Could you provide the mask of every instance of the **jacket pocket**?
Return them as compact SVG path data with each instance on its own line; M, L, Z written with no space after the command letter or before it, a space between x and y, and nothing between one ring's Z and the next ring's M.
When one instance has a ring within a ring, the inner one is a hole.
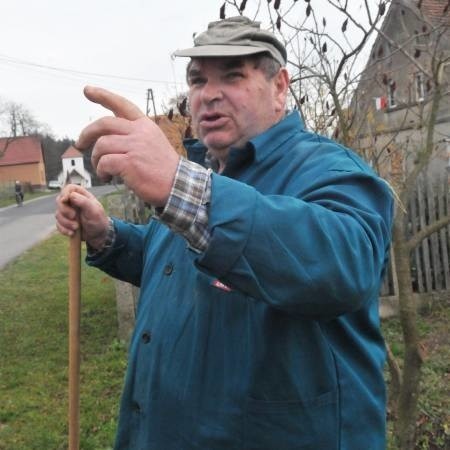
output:
M331 391L306 401L264 401L251 399L247 400L244 428L245 450L337 450L339 440L338 431L338 410L337 391Z

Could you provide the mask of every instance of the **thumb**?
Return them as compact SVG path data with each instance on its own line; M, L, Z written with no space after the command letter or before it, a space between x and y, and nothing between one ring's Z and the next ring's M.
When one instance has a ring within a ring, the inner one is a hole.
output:
M75 191L70 193L69 200L70 204L74 207L78 209L79 212L88 213L93 207L93 203L94 203L92 199Z
M99 104L113 112L116 117L124 118L128 120L135 120L146 116L134 103L133 103L127 99L102 88L90 86L86 86L84 89L84 94L86 98L95 103Z

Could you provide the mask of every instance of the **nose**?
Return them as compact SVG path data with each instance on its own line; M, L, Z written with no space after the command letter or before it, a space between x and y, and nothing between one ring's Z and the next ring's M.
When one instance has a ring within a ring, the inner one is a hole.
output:
M201 98L204 103L209 103L223 99L223 94L221 84L217 82L212 80L208 80L203 84L201 92Z

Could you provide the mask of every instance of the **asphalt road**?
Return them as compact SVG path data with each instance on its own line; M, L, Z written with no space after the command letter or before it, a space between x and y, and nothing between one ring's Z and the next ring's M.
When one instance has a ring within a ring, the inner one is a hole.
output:
M56 230L54 214L55 212L55 199L57 194L55 194L35 199L27 202L25 197L24 206L18 207L15 205L4 208L0 208L0 269L13 260L22 253L32 247L50 234ZM98 197L113 191L117 188L113 186L108 185L91 188L91 192Z

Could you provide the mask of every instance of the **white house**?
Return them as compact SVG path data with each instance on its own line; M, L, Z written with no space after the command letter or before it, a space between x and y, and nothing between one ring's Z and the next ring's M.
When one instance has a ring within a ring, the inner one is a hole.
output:
M91 177L90 173L84 168L83 154L72 146L65 151L61 157L62 159L62 172L57 176L61 186L67 183L76 184L89 188L92 186Z

